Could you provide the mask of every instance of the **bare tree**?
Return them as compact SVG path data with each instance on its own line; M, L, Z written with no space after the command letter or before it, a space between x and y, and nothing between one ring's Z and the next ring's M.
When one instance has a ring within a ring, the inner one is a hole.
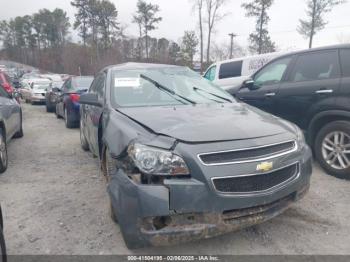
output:
M309 39L309 48L312 48L313 43L313 39L316 33L320 31L324 28L327 23L324 18L325 14L331 11L334 6L344 3L347 0L307 0L307 8L306 12L308 17L307 19L300 19L300 24L297 29L300 34Z
M218 21L219 21L226 15L224 14L220 14L220 10L224 5L227 1L228 0L206 0L207 21L208 36L207 37L207 64L211 63L210 62L210 58L211 38L214 27Z
M221 61L229 59L231 54L231 45L226 43L217 43L213 42L212 46L211 56L211 60L214 61ZM238 44L239 43L234 42L232 50L232 58L239 57L246 55L246 52L243 47Z
M204 0L193 0L194 2L193 7L195 12L197 12L198 16L199 33L200 57L200 72L202 75L203 71L204 55L204 34L203 29L203 10Z

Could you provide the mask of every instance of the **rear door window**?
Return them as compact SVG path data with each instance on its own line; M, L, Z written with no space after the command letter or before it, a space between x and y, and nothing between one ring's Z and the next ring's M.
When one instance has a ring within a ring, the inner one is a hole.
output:
M222 64L220 67L219 75L219 79L223 79L236 77L240 77L242 72L242 67L243 61L238 61L234 62L231 62Z
M290 76L290 81L295 82L312 81L337 78L340 76L340 73L338 55L338 51L334 50L335 51L317 52L300 55L297 59L296 63L292 72Z
M340 57L342 69L343 75L345 77L350 77L350 49L342 49L344 50L340 50Z

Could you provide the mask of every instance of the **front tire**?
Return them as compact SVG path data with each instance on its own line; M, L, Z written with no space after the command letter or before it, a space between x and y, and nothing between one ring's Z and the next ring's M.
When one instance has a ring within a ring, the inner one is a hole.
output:
M57 119L61 119L62 118L59 114L58 105L56 105L56 107L55 114Z
M108 148L106 146L106 150L105 148L102 158L101 163L102 172L108 184L110 182L111 178L117 171L117 163L116 159L113 158Z
M81 120L80 123L80 138L81 146L84 151L88 151L89 149L89 145L85 135L83 131L83 125Z
M6 170L8 166L8 162L7 147L5 132L5 130L1 129L0 130L0 173L4 173Z
M316 137L315 144L315 152L316 158L321 166L326 170L327 174L337 177L337 178L350 180L350 121L336 121L328 124L323 127L319 132Z
M22 138L24 135L22 123L23 123L22 117L22 113L21 112L20 121L20 127L19 131L15 133L14 138Z
M55 106L48 102L46 102L46 111L49 113L51 113L55 111Z
M71 120L71 116L68 113L68 111L65 107L64 109L64 118L66 127L70 129L73 128L77 127L76 126L76 123L75 122Z

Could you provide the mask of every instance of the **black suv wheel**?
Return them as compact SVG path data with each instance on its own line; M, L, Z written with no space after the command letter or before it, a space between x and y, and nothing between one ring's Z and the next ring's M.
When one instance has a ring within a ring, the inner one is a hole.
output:
M339 178L346 179L350 179L350 122L346 121L336 121L330 123L326 125L321 129L317 135L315 142L315 154L317 159L320 164L327 172L329 174Z

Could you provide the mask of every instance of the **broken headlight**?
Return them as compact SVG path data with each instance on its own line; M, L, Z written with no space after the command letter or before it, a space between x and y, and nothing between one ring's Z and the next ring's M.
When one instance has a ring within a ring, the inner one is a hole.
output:
M133 161L137 168L143 173L153 175L168 176L189 175L189 170L184 160L180 156L176 155L169 151L164 150L136 143L134 143L129 146L128 151L128 155Z

